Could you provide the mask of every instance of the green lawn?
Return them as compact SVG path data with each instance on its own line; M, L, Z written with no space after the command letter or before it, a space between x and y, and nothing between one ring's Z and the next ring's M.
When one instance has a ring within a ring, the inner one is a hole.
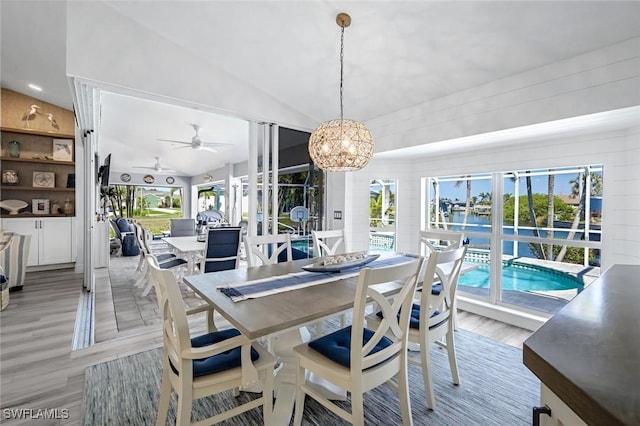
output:
M178 208L166 209L154 208L144 209L144 215L140 216L134 216L133 219L135 220L154 235L159 235L170 230L170 218L182 218L182 210Z

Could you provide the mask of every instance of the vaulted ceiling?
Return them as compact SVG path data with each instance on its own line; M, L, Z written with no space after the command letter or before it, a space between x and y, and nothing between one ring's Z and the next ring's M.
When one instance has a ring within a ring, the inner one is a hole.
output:
M118 58L136 52L136 62L125 64L131 73L146 78L142 87L126 87L127 96L103 95L101 150L126 152L115 166L120 171L141 163L152 165L157 154L166 166L194 175L228 162L236 162L246 150L246 119L282 122L304 130L339 114L338 92L340 31L334 16L343 10L352 16L352 25L345 30L345 73L344 98L345 116L365 122L428 101L640 36L640 2L519 1L515 2L473 1L438 2L426 1L215 1L203 2L167 1L93 2L74 8L102 8L111 31L102 30L91 39L74 41L74 48L69 52L67 34L86 23L68 20L66 1L30 2L3 0L0 6L2 17L2 86L70 108L71 100L67 75L70 54L76 55L84 42L88 61L98 57L109 58L103 69L113 65L115 76ZM202 138L237 143L237 149L213 155L176 150L169 144L156 143L159 138L188 140L192 135L191 122L203 126ZM207 77L185 82L196 63ZM43 86L43 92L31 94L25 84L32 82ZM124 37L127 28L136 28L141 37ZM189 89L178 96L162 85ZM118 81L105 81L118 93ZM168 56L157 53L160 44ZM185 58L184 63L175 63L177 57ZM156 103L146 104L151 97Z

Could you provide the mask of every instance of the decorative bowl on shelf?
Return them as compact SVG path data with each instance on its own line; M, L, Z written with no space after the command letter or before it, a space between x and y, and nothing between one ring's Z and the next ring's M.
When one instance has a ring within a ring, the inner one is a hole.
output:
M20 210L28 206L28 203L25 202L21 200L13 200L9 199L11 200L6 200L0 201L0 208L2 208L6 210L8 210L10 215L17 215Z
M3 184L14 185L19 183L19 177L16 171L14 170L4 170L2 173L2 182Z

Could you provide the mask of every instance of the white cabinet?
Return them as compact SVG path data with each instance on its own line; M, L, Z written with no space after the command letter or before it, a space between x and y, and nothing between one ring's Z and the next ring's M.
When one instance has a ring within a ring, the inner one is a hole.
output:
M540 425L545 426L587 426L587 424L553 392L543 384L541 384L541 402L543 406L546 405L551 409L551 415L541 415L540 420Z
M56 218L43 218L34 217L32 218L3 218L2 225L4 229L21 234L32 236L27 264L27 266L35 266L74 262L75 259L73 255L75 243L74 232L72 224L74 218L70 217Z

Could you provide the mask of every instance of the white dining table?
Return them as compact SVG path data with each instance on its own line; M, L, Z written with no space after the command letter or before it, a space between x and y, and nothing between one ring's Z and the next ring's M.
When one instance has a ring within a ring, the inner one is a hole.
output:
M165 237L161 239L178 252L184 254L188 263L187 264L187 270L188 274L193 274L195 267L195 257L199 254L204 253L205 247L205 241L197 241L197 236L185 236L181 237Z

